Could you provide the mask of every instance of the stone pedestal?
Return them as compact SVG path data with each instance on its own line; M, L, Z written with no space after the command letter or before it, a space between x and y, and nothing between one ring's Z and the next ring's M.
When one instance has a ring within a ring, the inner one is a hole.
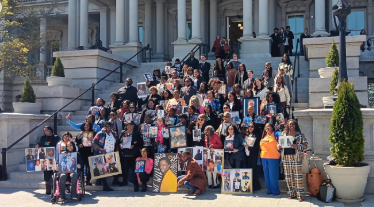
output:
M306 110L295 111L294 114L295 118L297 118L301 130L307 138L309 146L308 148L312 149L317 158L316 162L317 166L323 174L324 178L327 178L322 164L326 162L326 157L330 155L330 149L331 145L328 140L330 133L329 129L332 115L332 109L310 109ZM373 131L374 125L374 109L365 108L361 109L363 117L364 126L365 152L364 154L365 158L364 162L374 166L374 135ZM374 194L374 169L372 168L369 174L368 182L366 186L365 194ZM314 166L313 160L311 165Z
M114 55L128 59L135 55L136 53L140 51L141 47L139 45L133 44L131 45L128 44L124 45L111 45L110 47L112 51L113 56ZM137 62L141 62L141 54L137 55L139 56L133 58L132 60Z
M91 87L93 83L95 83L111 71L119 66L121 62L127 61L127 59L122 57L99 50L82 50L78 51L66 51L54 52L54 57L60 57L65 69L65 76L73 79L71 86L84 89ZM100 83L94 87L98 89L108 88L110 84L120 79L119 78L120 69L119 69L107 77ZM123 80L125 80L127 71L131 67L138 67L139 63L131 60L127 64L123 66Z
M271 58L270 49L270 38L242 38L238 40L242 42L241 48L240 55L242 59L254 57L259 58Z
M176 41L172 43L174 46L174 56L172 60L174 62L178 57L182 62L182 60L196 45L202 43L196 43L181 41ZM198 50L195 54L195 58L200 59L200 50Z

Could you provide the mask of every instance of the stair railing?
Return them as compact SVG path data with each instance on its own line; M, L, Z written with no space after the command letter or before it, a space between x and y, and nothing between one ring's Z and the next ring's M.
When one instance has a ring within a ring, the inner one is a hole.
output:
M204 43L199 43L201 44L196 44L193 48L181 61L181 66L183 66L185 62L185 61L189 55L189 54L191 51L195 53L198 51L202 52L201 51L201 47L207 47L208 45Z
M292 75L294 77L292 77L294 81L294 88L293 86L295 97L295 103L298 103L298 95L297 80L300 76L300 63L299 58L300 54L298 52L298 48L300 41L299 37L297 40L295 55L294 64L294 71ZM297 75L295 78L295 74L297 70Z
M6 157L8 149L9 150L21 141L27 136L33 132L38 128L41 126L51 118L54 117L54 128L56 129L53 133L57 134L57 114L65 108L85 94L87 92L91 90L92 92L92 96L94 96L94 87L110 75L116 71L124 65L125 65L131 60L135 57L136 57L145 50L149 50L149 43L147 46L143 48L125 62L121 64L116 68L103 77L98 81L95 83L93 83L91 87L87 89L86 90L64 106L57 110L51 115L42 121L20 138L17 140L12 144L6 148L2 148L1 155L2 153L2 176L1 181L3 181L7 180L7 172L6 167L7 169L6 161ZM91 101L92 106L92 102L93 98ZM122 73L121 76L122 78Z

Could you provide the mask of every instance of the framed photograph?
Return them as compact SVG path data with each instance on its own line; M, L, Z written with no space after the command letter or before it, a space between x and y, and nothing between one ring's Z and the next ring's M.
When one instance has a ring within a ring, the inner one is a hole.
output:
M132 137L133 136L129 136L127 137L123 137L122 146L123 149L129 149L131 147Z
M201 140L201 129L194 129L193 132L193 141L197 141Z
M192 117L192 121L197 122L198 118L199 115L193 115Z
M194 148L192 147L188 147L190 148L178 148L177 152L179 153L179 158L182 158L182 153L186 151L190 152L190 153L193 158L193 154ZM178 171L185 171L186 165L187 167L186 163L182 164L178 159Z
M145 166L146 161L142 160L136 160L135 163L135 173L139 173L144 172Z
M276 114L276 122L280 125L286 124L285 123L285 121L283 113L280 113Z
M157 110L157 117L160 118L160 117L163 118L164 116L164 110Z
M254 137L246 136L244 139L243 145L245 146L252 147L253 147L256 140L256 138Z
M230 123L222 123L222 127L221 134L226 134L227 127L230 126Z
M144 135L148 136L148 132L150 125L148 124L144 124L141 128L141 133Z
M267 109L267 114L274 115L276 114L276 105L274 104L268 104L267 107L268 111Z
M38 151L34 148L27 148L25 149L26 161L36 160L35 151Z
M104 155L100 155L88 157L91 174L92 179L96 179L113 176L114 175L122 174L121 165L119 156L119 152L111 152L113 153L108 153Z
M256 115L255 118L254 122L258 124L266 124L266 116L262 115Z
M153 118L152 119L156 117L157 115L156 114L156 110L147 110L145 114L145 115L149 115Z
M156 126L151 126L150 128L149 126L149 130L148 137L151 138L156 138L158 135L158 127Z
M244 117L243 119L243 123L245 126L246 127L250 126L249 125L252 121L252 117Z
M163 127L162 130L162 134L164 138L169 138L169 128L167 127Z
M169 66L165 66L165 73L167 74L171 74L171 67Z
M159 103L159 105L163 106L164 109L166 109L166 107L169 101L167 100L160 100Z
M55 159L55 148L53 147L44 148L46 149L46 159Z
M203 160L204 164L203 166L203 170L208 171L216 172L221 173L224 165L224 150L222 149L214 149L204 148L203 153Z
M170 148L173 149L173 148L186 147L186 141L185 126L176 126L178 127L173 127L169 128L170 138L169 137L170 143Z
M92 142L94 137L94 133L92 132L83 132L83 136L82 143L84 147L90 147L92 146Z
M144 76L147 82L148 81L153 81L153 77L152 76L150 73L145 73Z
M72 173L76 173L77 171L77 152L67 152L69 153L65 153L59 154L59 168L58 172L59 174ZM47 164L48 166L48 163Z
M26 170L27 172L31 172L36 171L35 166L36 160L27 160L26 163Z
M251 105L254 107L254 113L258 115L259 113L260 115L260 98L258 97L250 97L252 98L247 98L243 99L242 103L243 107L243 116L246 116L248 113L248 106Z
M133 118L134 124L139 125L141 120L141 115L136 113L131 114L133 115Z
M252 194L253 192L252 177L253 177L252 173L252 169L224 169L222 175L222 182L221 193L226 194Z
M183 114L188 114L187 108L189 107L187 106L183 106L182 111Z
M165 83L166 89L167 90L172 91L174 87L172 83Z
M167 120L166 125L170 125L174 126L176 118L170 117L168 117Z
M123 122L128 123L132 121L133 119L133 114L124 114L124 118Z
M279 145L283 148L291 148L294 140L294 137L292 136L280 136L279 139Z
M222 95L226 94L226 84L221 84L219 87L218 93L220 94L224 94Z
M55 159L48 159L47 162L47 167L48 171L52 171L56 170L56 166Z
M154 156L154 166L153 181L152 192L159 193L173 193L177 192L177 181L178 161L177 154L175 153L156 153Z
M146 84L145 82L142 82L137 84L138 93L138 97L141 98L146 98L147 96L146 91L147 93Z
M240 94L238 94L242 97L246 96L245 95L245 89L240 89Z
M224 151L233 151L234 147L233 149L233 142L235 141L231 140L225 140L224 143Z
M240 124L241 123L241 119L239 117L239 111L232 111L231 114L231 121L237 124Z

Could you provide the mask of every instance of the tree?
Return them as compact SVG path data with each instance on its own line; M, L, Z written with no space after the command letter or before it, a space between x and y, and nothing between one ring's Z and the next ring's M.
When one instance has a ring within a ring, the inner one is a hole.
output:
M330 86L329 89L331 94L334 95L336 86L337 86L338 81L339 77L339 71L336 67L333 73L332 78L330 82Z
M27 77L24 83L23 91L21 95L20 102L24 102L35 103L36 99L36 96L33 89L31 85L28 77Z
M65 77L64 71L64 67L61 61L60 57L57 57L53 67L52 70L52 74L50 75L60 77Z
M333 42L331 45L330 50L327 54L326 58L325 59L326 63L326 67L338 67L339 65L339 53L336 45L334 41Z
M331 120L330 130L331 134L329 140L332 145L330 149L332 157L334 158L338 165L349 167L350 166L358 166L364 159L364 144L365 142L363 134L363 119L359 101L354 91L354 85L350 82L343 81L339 84L338 91L338 98L335 103L333 108L333 112Z

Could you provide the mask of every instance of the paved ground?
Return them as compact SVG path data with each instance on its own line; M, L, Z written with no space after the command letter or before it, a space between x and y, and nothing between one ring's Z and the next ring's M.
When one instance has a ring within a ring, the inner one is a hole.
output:
M184 193L170 194L157 194L149 192L143 193L139 192L121 191L106 192L100 191L92 191L87 193L81 202L68 201L63 205L70 206L104 206L108 207L127 206L135 207L139 206L143 207L152 206L159 206L166 207L170 206L174 207L197 206L211 206L218 207L223 206L227 207L242 206L248 206L252 207L261 206L270 206L268 207L279 206L289 207L296 206L300 207L329 206L340 207L349 206L356 207L360 206L365 207L374 206L374 196L365 196L366 200L364 202L351 205L345 205L337 202L326 204L319 201L315 198L307 197L304 202L300 203L296 200L288 200L286 194L282 194L278 196L270 196L266 195L266 191L261 191L257 192L253 195L238 195L218 194L215 192L208 192L204 193L198 197L188 196ZM0 189L0 207L21 206L36 206L40 207L45 206L51 206L50 197L44 194L45 190L28 190L8 189Z

